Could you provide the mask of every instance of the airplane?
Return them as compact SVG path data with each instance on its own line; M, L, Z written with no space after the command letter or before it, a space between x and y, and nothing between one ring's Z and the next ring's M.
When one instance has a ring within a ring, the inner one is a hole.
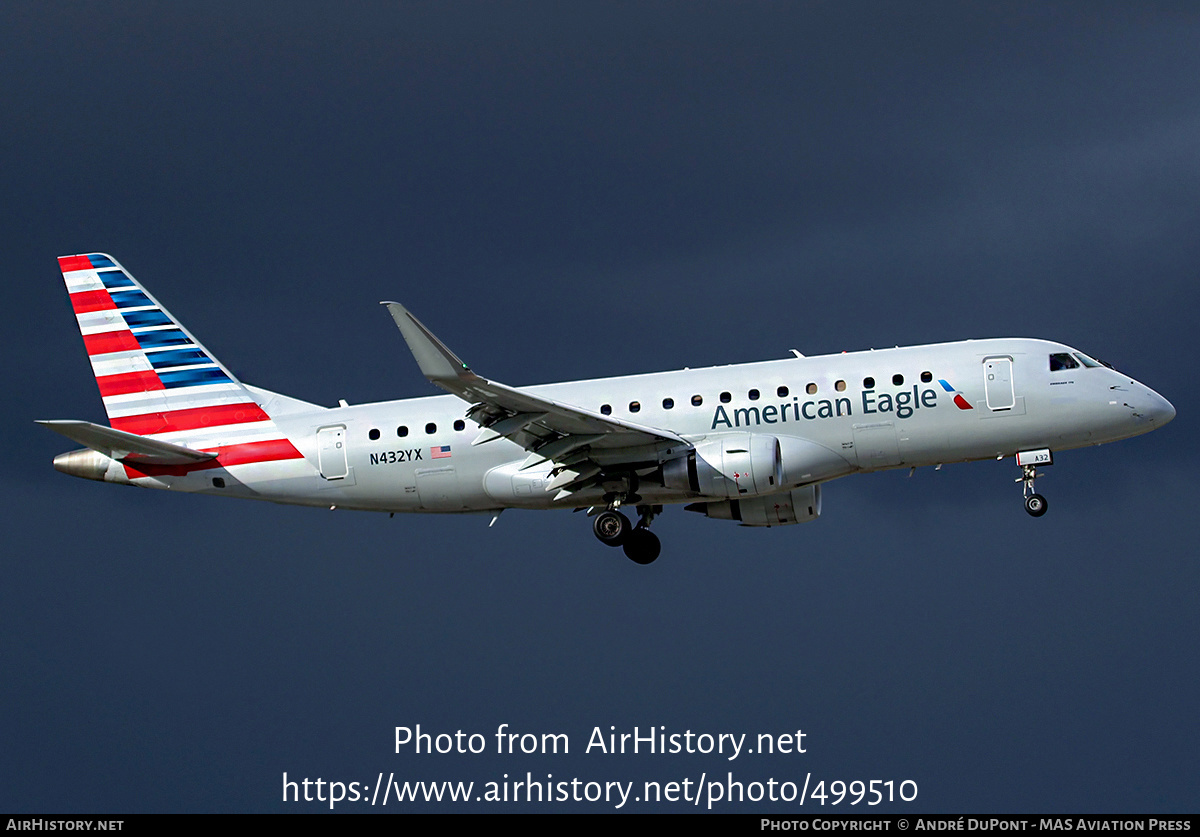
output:
M1077 349L1040 339L985 339L808 357L793 349L787 359L522 387L510 387L478 375L400 303L384 304L426 379L451 394L328 408L243 383L107 253L60 256L59 264L110 423L106 426L76 419L37 422L85 447L54 457L54 468L72 476L112 483L319 507L386 512L482 513L497 516L506 508L587 510L596 538L642 565L655 561L662 547L649 527L667 504L754 528L814 521L821 513L823 483L857 473L1015 456L1027 513L1038 518L1047 511L1047 499L1034 490L1039 467L1052 465L1054 452L1106 443L1150 432L1175 418L1175 408L1158 393ZM636 524L621 509L635 510Z

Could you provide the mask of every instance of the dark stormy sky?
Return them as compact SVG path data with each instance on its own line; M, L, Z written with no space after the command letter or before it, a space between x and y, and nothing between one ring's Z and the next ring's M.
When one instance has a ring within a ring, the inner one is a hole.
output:
M1195 319L1200 306L1200 15L1191 4L493 3L8 3L0 4L0 228L11 311L5 341L4 555L0 567L0 810L33 812L304 811L324 806L282 803L282 776L373 784L381 771L403 780L488 780L695 781L913 780L918 799L871 809L895 812L1195 812L1200 806L1197 589ZM515 385L887 346L986 336L1037 336L1064 341L1107 360L1170 398L1180 415L1166 430L1102 448L1062 453L1040 486L1053 507L1040 521L1025 516L1011 460L854 477L827 486L823 518L791 529L751 530L670 509L656 524L664 555L646 569L597 544L581 514L509 512L490 530L486 518L342 513L124 489L58 475L49 462L71 444L33 424L35 418L105 418L54 257L110 251L245 381L327 405L432 394L377 300L400 299L481 373ZM585 754L592 728L713 734L806 733L804 755ZM488 735L487 755L394 754L393 727ZM496 756L492 734L504 722L515 732L568 734L570 754ZM814 812L810 803L718 805L721 811ZM535 810L612 810L603 803L529 805Z

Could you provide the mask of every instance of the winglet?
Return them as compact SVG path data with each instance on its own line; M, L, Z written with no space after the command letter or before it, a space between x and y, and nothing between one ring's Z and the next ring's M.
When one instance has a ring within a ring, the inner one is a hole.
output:
M470 368L447 347L404 307L396 302L385 301L380 303L386 306L410 349L423 374L432 382L451 381L464 377L473 377Z
M671 431L640 425L486 379L473 371L404 307L397 302L384 302L423 373L429 381L472 405L466 416L484 428L473 444L479 444L504 436L529 450L540 449L546 443L560 437L580 437L606 448L638 448L637 457L645 457L644 445L653 448L652 457L673 457L692 448L691 443Z

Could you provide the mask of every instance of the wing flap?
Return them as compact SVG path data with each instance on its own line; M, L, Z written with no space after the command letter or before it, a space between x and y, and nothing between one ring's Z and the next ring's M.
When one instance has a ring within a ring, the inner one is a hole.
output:
M604 437L597 435L590 435L576 436L572 435L560 438L539 447L532 452L523 463L519 470L523 471L534 466L547 461L562 463L564 457Z
M563 490L571 490L578 487L582 484L601 473L601 467L593 464L576 464L564 470L551 480L545 489L547 492Z

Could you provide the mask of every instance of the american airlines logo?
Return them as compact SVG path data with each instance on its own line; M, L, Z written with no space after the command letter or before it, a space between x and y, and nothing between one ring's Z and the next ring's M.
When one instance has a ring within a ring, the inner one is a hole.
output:
M959 393L944 379L939 379L939 383L948 393L952 393L954 397L953 401L960 410L969 410L973 409L969 402Z

